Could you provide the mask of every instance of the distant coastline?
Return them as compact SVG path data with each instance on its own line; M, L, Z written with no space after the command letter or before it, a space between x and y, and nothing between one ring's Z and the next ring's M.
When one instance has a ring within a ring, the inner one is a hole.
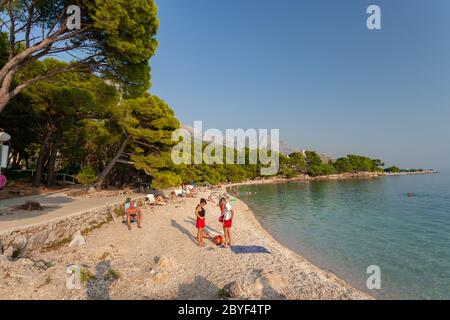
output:
M300 175L296 177L289 178L283 177L275 177L259 179L249 180L243 182L224 184L223 186L227 188L232 187L246 185L271 184L283 183L292 182L304 182L317 181L336 180L359 179L370 179L382 177L393 176L419 175L430 174L438 174L439 172L435 170L425 170L421 171L401 172L361 172L349 173L335 174L320 176L313 177L308 175Z

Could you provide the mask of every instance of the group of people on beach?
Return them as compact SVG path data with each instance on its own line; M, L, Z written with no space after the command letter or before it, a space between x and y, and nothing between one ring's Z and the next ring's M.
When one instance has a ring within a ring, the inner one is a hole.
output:
M218 220L222 224L224 236L218 235L221 244L225 247L231 247L231 230L235 213L235 212L226 196L222 195L219 199L218 208L219 206L220 214ZM206 224L206 211L205 207L209 200L209 202L214 204L216 203L212 194L208 197L208 201L204 198L201 198L199 203L195 209L197 236L197 242L200 247L205 247L204 238L210 238L210 235L204 231ZM129 230L131 230L131 222L136 220L138 228L142 228L143 215L138 203L127 198L124 208L125 210L124 218ZM193 195L193 188L188 188L188 184L184 184L179 192L173 191L170 195L169 200L177 200L178 197L188 197L188 194ZM147 197L151 196L152 204L159 205L164 205L166 204L162 196L158 194L156 198L152 195L147 195ZM144 202L145 206L148 199Z
M223 247L231 247L231 232L232 222L235 214L234 210L231 205L225 197L221 197L218 204L220 211L219 222L223 225L224 238ZM195 213L196 217L197 237L198 244L201 248L205 245L203 241L204 237L204 230L206 226L206 211L205 207L207 203L207 199L201 198L200 203L196 206Z

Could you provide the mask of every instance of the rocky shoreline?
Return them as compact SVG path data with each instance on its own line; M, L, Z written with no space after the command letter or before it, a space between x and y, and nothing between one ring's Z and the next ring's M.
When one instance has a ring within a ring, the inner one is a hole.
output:
M235 183L231 183L222 185L224 188L246 185L271 184L283 183L292 182L305 182L318 181L337 180L360 179L370 179L383 177L396 176L416 175L427 174L436 174L439 172L432 170L426 170L428 171L406 172L395 173L375 172L362 172L348 173L336 174L321 176L314 177L307 175L300 175L296 177L291 178L279 177L274 177L262 179L258 179Z

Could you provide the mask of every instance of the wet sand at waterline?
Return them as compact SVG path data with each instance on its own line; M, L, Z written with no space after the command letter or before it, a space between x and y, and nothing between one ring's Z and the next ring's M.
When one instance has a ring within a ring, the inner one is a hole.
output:
M232 202L236 212L233 228L233 249L218 247L206 238L204 248L197 247L194 209L200 198L209 196L209 192L201 192L196 198L180 200L162 207L144 209L143 229L138 229L135 223L130 232L120 219L109 223L87 235L85 245L77 248L64 247L50 251L33 253L28 257L13 262L0 259L0 299L218 299L230 295L235 298L326 299L371 299L371 297L351 287L331 273L321 270L297 254L278 243L262 228L246 205L240 199ZM216 204L209 203L206 207L207 232L213 235L224 232L218 220L219 210ZM69 264L80 265L82 282L80 289L68 289L66 283L66 269ZM226 286L229 290L220 290Z

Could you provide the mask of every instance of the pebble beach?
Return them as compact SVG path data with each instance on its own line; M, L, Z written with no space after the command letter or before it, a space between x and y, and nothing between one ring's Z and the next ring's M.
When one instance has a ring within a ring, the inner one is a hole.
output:
M206 238L203 249L197 246L194 209L200 198L209 196L210 191L202 190L193 198L181 198L164 206L158 206L144 209L143 229L138 229L134 223L130 232L120 219L108 223L88 234L84 245L77 247L62 246L54 249L37 251L13 261L4 258L0 259L0 299L193 299L372 299L372 297L353 288L332 273L322 270L299 255L281 245L262 228L247 205L238 199L232 203L236 213L233 223L233 245L231 249L218 246ZM219 212L217 204L209 202L206 207L206 231L212 236L222 233L222 225L218 222ZM67 287L67 268L71 265L79 266L81 275L80 288Z

